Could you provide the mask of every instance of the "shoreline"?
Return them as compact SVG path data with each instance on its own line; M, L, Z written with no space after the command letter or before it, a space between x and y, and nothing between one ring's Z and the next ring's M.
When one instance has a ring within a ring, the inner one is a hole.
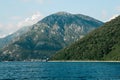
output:
M53 61L47 61L50 62L120 62L120 61L91 61L87 60L83 61L77 60L55 60Z
M95 60L97 61L93 60L54 60L52 61L0 61L1 62L120 62L120 61L101 61Z

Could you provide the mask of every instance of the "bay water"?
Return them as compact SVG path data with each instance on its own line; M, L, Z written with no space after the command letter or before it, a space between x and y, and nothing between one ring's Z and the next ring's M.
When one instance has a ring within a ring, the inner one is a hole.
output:
M120 63L118 62L0 62L0 80L120 80Z

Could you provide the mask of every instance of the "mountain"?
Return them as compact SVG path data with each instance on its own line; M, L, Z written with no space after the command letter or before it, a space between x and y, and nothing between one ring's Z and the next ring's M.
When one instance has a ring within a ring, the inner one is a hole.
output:
M28 31L29 29L29 27L24 27L14 33L7 36L3 38L0 38L0 49L9 44L13 39L18 37L22 35Z
M81 38L86 34L104 24L103 23L103 22L97 20L88 16L87 16L80 14L72 14L64 12L59 12L54 14L53 14L46 17L37 23L31 26L31 27L26 33L22 35L17 39L13 40L10 44L3 48L0 52L0 59L3 60L26 60L37 59L41 59L49 57L51 57L51 55L57 51L64 48L65 47L69 45L73 42L74 42L80 38Z
M101 27L93 31L88 34L83 38L77 41L68 47L65 48L55 54L52 58L52 60L120 60L120 16L119 16L115 19L111 20L111 21L106 23Z

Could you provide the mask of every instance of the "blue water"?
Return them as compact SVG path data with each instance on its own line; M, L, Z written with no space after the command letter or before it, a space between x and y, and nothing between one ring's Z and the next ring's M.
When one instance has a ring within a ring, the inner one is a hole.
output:
M0 80L120 80L120 63L114 62L0 62Z

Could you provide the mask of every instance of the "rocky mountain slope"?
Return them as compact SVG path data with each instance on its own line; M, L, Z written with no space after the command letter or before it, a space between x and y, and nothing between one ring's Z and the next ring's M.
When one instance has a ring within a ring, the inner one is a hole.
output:
M78 41L77 41L73 44L68 47L65 48L55 54L52 58L54 60L120 60L120 16L116 17L118 18L112 20L112 21L106 23L101 27L93 31L87 35L83 38Z
M28 27L24 27L14 33L7 36L3 38L0 38L0 49L9 44L14 38L18 38L20 36L24 34L29 30L29 25Z
M1 50L0 55L0 59L3 60L23 60L38 59L42 59L48 57L49 57L54 53L59 50L62 49L78 39L83 37L84 35L97 28L103 24L102 22L88 16L83 15L79 14L72 14L64 12L59 12L57 13L56 13L46 17L37 23L31 26L30 30L28 31L23 35L22 35L18 38L13 40L11 43Z

